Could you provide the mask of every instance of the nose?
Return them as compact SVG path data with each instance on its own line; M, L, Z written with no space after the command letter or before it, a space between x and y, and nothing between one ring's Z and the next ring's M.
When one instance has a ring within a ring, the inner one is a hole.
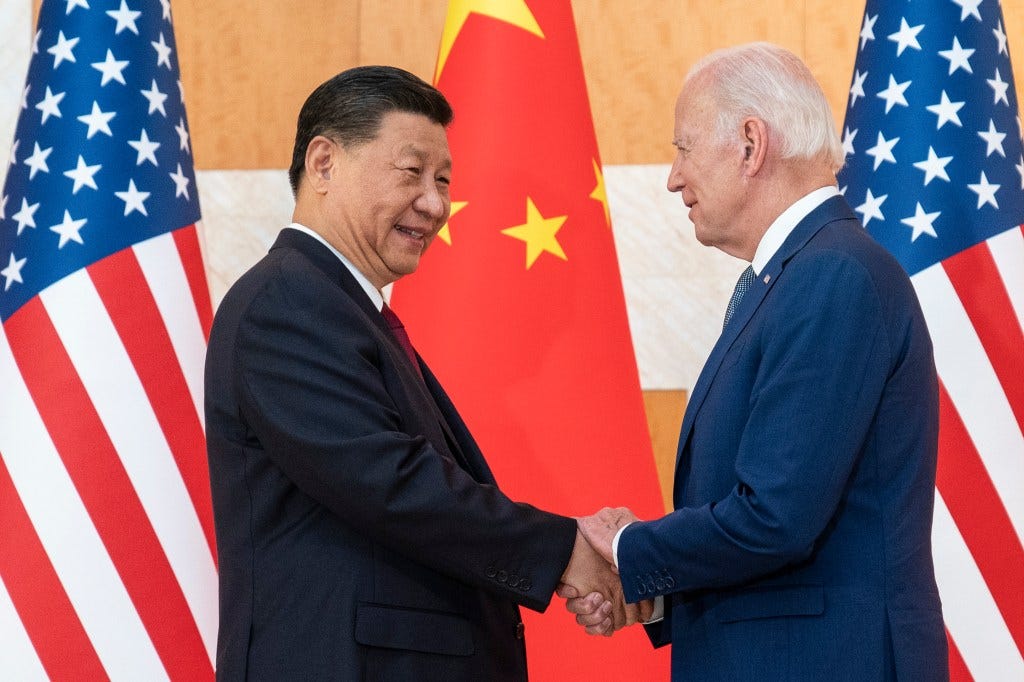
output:
M678 156L674 160L667 181L667 189L671 192L681 192L686 183L683 179L680 160Z
M425 187L423 192L419 195L413 205L414 209L434 220L443 220L447 218L450 207L450 203L446 196L432 183Z

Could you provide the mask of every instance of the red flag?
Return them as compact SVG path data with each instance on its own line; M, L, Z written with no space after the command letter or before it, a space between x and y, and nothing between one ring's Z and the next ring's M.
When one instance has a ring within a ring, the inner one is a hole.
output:
M912 278L929 327L940 381L940 430L933 540L936 574L950 645L951 678L955 681L1024 679L1024 502L1024 249L1024 147L1007 35L999 3L929 1L904 4L867 0L843 132L847 158L838 182L870 233L899 259Z
M202 373L211 309L195 225L200 218L169 3L147 0L110 10L86 3L44 0L0 208L0 524L0 678L21 680L212 679L217 627L216 560L202 415Z
M554 511L575 515L589 514L603 506L629 506L643 519L664 514L644 413L598 153L571 8L568 0L451 1L438 62L436 83L453 104L456 118L448 133L453 157L452 217L414 275L395 284L392 303L405 321L415 345L450 393L479 442L503 490L514 498ZM610 639L586 637L557 599L545 616L526 612L528 661L534 680L667 679L668 652L654 652L640 627L631 628Z

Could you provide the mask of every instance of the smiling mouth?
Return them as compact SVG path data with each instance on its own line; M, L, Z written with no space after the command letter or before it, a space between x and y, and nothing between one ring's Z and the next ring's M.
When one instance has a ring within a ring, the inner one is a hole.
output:
M419 231L406 227L400 225L396 225L395 228L397 231L413 239L421 241L424 239L426 233Z

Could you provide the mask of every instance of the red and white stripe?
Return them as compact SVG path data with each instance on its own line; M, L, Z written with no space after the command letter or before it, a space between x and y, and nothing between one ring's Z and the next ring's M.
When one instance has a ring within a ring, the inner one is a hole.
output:
M1024 234L1016 227L915 275L912 279L922 305L935 348L935 358L940 381L940 444L933 542L937 576L946 624L951 641L953 679L1024 680L1024 541L1024 330Z
M0 514L7 534L0 546L0 659L23 666L16 679L213 679L217 624L216 561L203 428L202 371L211 312L194 225L138 244L56 282L14 314L0 331L0 386L6 395L0 420Z

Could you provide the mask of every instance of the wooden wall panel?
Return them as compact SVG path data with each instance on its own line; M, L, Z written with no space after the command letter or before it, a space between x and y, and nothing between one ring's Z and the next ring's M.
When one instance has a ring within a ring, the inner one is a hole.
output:
M837 128L841 131L846 109L864 9L864 0L846 0L839 2L832 0L805 0L804 50L801 55L822 86L832 109Z
M643 399L654 453L654 457L666 511L672 510L672 492L678 436L687 399L687 392L682 390L644 390Z
M358 0L306 0L300 3L253 0L173 0L172 7L196 167L206 169L288 168L297 112L312 89L330 76L357 63L360 29Z
M752 40L769 40L800 52L803 17L790 0L721 0L714 2L698 0L670 3L659 0L581 0L573 3L590 98L602 159L605 164L668 163L673 155L671 144L674 102L685 73L696 59L710 50Z
M448 3L441 0L362 0L360 15L360 64L388 64L405 69L432 83Z

